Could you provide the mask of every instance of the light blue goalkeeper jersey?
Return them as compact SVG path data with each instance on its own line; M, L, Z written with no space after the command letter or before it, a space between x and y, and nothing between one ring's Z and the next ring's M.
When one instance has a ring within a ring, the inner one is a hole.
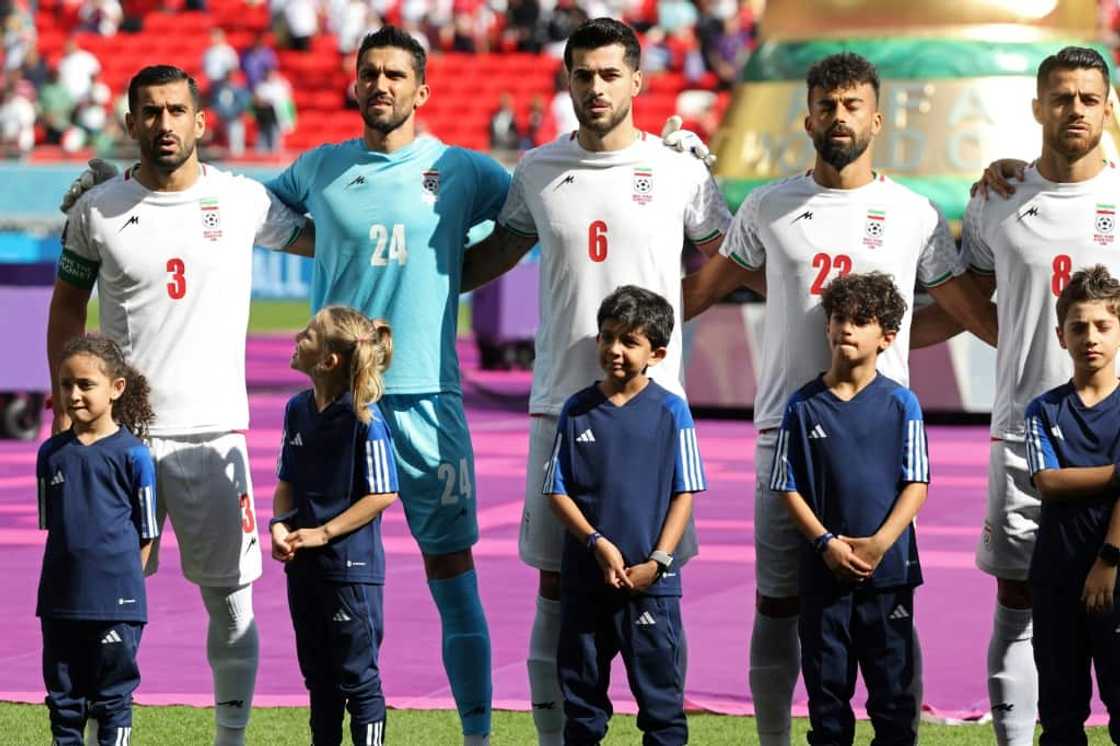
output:
M469 229L480 223L495 219L506 198L510 177L505 168L487 156L443 143L432 137L422 137L391 155L369 151L361 138L321 146L302 155L267 187L286 204L313 217L317 234L311 293L312 312L332 303L351 306L374 318L385 318L391 325L395 343L392 363L386 375L386 393L397 394L460 392L459 369L455 341L463 255Z

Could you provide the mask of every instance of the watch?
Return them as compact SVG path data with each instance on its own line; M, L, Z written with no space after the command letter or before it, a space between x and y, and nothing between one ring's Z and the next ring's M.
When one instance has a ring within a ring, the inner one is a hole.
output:
M669 569L673 561L673 556L666 552L659 550L654 550L649 556L649 560L655 562L658 566L657 574L659 578Z
M1099 559L1105 564L1111 567L1117 567L1120 563L1120 547L1111 544L1106 542L1101 547L1098 553Z
M831 541L837 537L831 532L826 530L823 534L812 541L812 545L815 551L823 554Z
M274 525L281 523L285 523L298 515L298 509L294 509L278 515L274 515L269 521L269 526L270 530Z

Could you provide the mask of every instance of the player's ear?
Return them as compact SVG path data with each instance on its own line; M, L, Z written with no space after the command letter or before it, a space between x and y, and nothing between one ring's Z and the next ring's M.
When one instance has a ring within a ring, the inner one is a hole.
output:
M414 101L414 110L418 109L425 105L430 96L431 91L429 85L425 82L419 84Z
M668 350L666 346L660 346L652 349L650 358L647 362L647 367L659 364L666 358Z
M127 386L126 378L120 377L111 380L110 387L110 401L116 401L122 396Z
M1032 99L1032 110L1035 121L1039 124L1043 124L1041 101L1037 98Z
M636 96L642 91L643 74L640 69L633 73L632 80L632 95Z
M877 109L872 115L870 124L871 130L871 135L874 136L878 135L882 128L883 124L883 113Z
M1060 323L1055 329L1060 346L1064 349L1068 349L1066 342L1064 338L1064 333L1063 328Z
M897 335L897 331L883 331L878 346L878 351L881 352L885 351L894 341Z
M206 127L205 113L203 109L201 107L195 111L194 127L196 139L201 139L205 133Z

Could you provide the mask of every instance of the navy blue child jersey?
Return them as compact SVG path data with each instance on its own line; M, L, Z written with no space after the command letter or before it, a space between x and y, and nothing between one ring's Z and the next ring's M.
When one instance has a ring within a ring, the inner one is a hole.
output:
M622 407L612 404L594 384L568 398L559 418L553 456L547 468L542 493L569 495L593 527L620 549L627 567L647 560L659 540L673 493L705 491L706 482L693 422L687 403L652 381ZM562 566L565 590L594 591L607 589L593 553L567 531ZM645 592L650 595L681 596L680 572L673 568Z
M38 593L37 617L73 620L147 622L144 578L140 558L140 541L157 537L155 470L151 455L143 443L123 427L115 433L85 446L70 430L55 435L40 447L37 460L39 523L48 533Z
M770 487L774 491L799 493L829 532L855 538L872 536L889 516L902 489L910 482L929 482L929 466L923 416L915 394L880 373L848 402L833 395L820 377L805 385L790 398L778 436ZM914 529L911 524L886 553L865 587L885 588L920 585L922 580ZM845 586L833 576L822 559L806 541L804 549L806 560L801 562L801 585L805 592L832 592Z
M1048 391L1031 401L1025 412L1028 467L1032 477L1044 469L1113 465L1120 459L1120 388L1092 407L1084 407L1071 382ZM1051 585L1082 585L1105 538L1116 494L1102 492L1100 496L1060 502L1043 501L1029 577L1032 582Z
M285 522L294 530L318 527L340 514L366 495L396 492L399 488L391 436L377 405L370 404L371 420L367 426L354 415L351 392L347 392L319 413L312 390L307 390L296 395L288 402L285 414L283 441L278 466L278 477L292 486L294 516ZM303 569L317 572L323 579L340 582L384 584L385 563L379 517L351 533L333 539L323 547L299 550L285 570Z

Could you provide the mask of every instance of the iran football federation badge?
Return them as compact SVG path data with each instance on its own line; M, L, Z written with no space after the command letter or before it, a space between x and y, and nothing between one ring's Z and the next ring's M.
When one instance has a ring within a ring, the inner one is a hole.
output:
M221 220L218 200L210 198L205 199L201 199L199 203L204 238L213 241L217 241L222 236L221 225Z
M878 248L882 246L883 242L882 238L885 232L886 211L878 209L868 209L865 221L863 244L870 248Z
M1094 234L1093 238L1094 242L1100 245L1107 245L1112 243L1114 239L1115 219L1115 205L1098 203L1096 207L1094 226Z
M440 175L439 170L433 170L422 172L422 181L421 186L423 193L423 198L426 203L434 204L438 197L440 186Z
M653 180L653 173L651 168L641 167L643 168L635 168L633 172L633 200L639 204L647 204L652 200Z

